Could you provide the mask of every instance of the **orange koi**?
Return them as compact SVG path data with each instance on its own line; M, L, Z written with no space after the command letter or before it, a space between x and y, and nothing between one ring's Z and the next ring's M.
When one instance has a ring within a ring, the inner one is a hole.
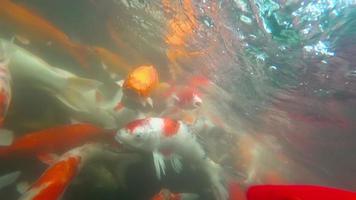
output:
M0 157L5 158L3 157L32 156L41 156L44 154L64 151L77 146L85 143L94 139L103 138L107 136L108 131L94 126L89 124L73 124L71 125L65 125L34 132L28 133L21 137L15 138L13 143L9 146L4 147L0 147Z
M132 91L139 96L145 98L149 97L152 92L159 84L159 78L157 70L152 66L150 65L144 65L146 66L141 66L133 70L128 76L124 82L123 86L124 90L128 90Z
M60 199L63 194L68 186L80 171L83 166L90 160L96 157L109 153L109 151L105 151L102 145L98 144L86 144L76 148L69 151L64 154L53 164L48 168L36 182L32 184L30 188L20 197L20 200L55 200Z

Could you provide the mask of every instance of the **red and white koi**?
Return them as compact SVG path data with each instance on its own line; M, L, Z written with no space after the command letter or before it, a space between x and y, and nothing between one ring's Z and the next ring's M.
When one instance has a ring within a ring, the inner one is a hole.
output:
M220 166L208 158L201 145L197 141L193 132L200 130L200 125L194 126L189 126L181 121L177 121L167 118L146 118L133 121L128 124L123 128L118 131L115 137L118 142L144 151L153 152L154 164L157 176L160 180L161 174L165 174L165 159L169 159L173 168L176 172L180 172L182 166L181 159L183 158L193 163L202 168L209 177L210 183L211 181L213 191L217 199L227 199L228 195L226 190L221 181L222 177Z
M183 109L193 109L198 108L202 105L203 101L201 97L201 93L195 88L187 86L183 87L173 87L169 93L168 102L168 103ZM172 106L170 105L169 105L167 106Z
M74 178L75 178L82 168L85 165L92 159L104 156L116 157L116 154L104 148L104 146L100 144L85 144L85 145L75 148L69 151L64 154L44 172L40 178L32 184L28 190L20 197L20 200L55 200L60 199L63 194Z

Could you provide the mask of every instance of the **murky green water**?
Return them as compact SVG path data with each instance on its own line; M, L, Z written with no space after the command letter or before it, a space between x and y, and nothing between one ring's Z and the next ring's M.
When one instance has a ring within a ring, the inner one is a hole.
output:
M99 55L98 47L107 49L122 59L114 65L135 67L150 64L157 67L161 81L183 85L196 76L204 76L214 83L207 88L200 87L204 104L198 113L187 113L191 115L208 118L218 125L212 130L199 136L199 140L210 158L221 165L228 180L236 180L244 188L256 184L317 184L355 190L356 150L356 109L356 62L354 54L356 47L356 2L352 0L326 0L312 1L290 0L156 0L152 1L142 0L86 0L68 1L29 0L15 2L50 22L76 43L89 47L93 50L86 52L85 63L90 67L83 67L69 50L42 36L42 34L18 24L1 14L4 9L0 9L0 37L9 41L15 36L27 42L15 38L15 43L54 66L67 70L79 76L104 82L102 88L105 98L113 99L117 90L116 81L126 77L125 73L116 73L115 78L107 68L111 60ZM151 156L147 152L140 161L129 166L124 181L117 175L117 165L109 162L96 163L86 166L65 192L63 199L148 199L162 188L168 188L173 191L199 193L202 199L215 199L209 190L209 184L202 171L185 167L181 174L169 173L161 182L156 179ZM12 74L12 100L5 122L5 127L14 131L17 137L29 132L70 123L73 113L51 93L18 74ZM47 167L34 157L17 159L2 159L0 168L4 173L17 170L21 171L20 181L34 182ZM106 123L97 110L91 110L78 120L104 127ZM16 199L20 196L13 185L0 191L6 199ZM154 107L153 111L143 109L146 116L157 116L160 110ZM122 125L116 125L113 129L119 129ZM125 114L120 118L129 118Z

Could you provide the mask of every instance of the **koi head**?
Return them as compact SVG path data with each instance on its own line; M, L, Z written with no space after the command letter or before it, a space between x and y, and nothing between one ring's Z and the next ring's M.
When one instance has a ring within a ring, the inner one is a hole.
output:
M148 65L150 66L141 66L135 69L131 72L123 83L124 93L128 93L133 96L136 95L140 97L146 98L150 96L153 90L158 86L159 82L158 73L156 69L152 66Z
M118 142L131 147L143 150L154 150L159 143L159 137L161 130L163 121L159 118L147 118L145 119L141 119L135 120L129 123L123 128L119 130L116 134L115 138Z
M173 97L175 100L176 101L175 104L180 107L188 109L193 109L201 107L203 101L201 98L201 94L200 96L199 92L194 89L188 87L183 89L182 90L177 92Z

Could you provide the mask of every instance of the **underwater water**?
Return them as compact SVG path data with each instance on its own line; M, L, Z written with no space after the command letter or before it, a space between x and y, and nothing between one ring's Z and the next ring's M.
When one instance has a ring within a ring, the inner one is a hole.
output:
M0 199L35 199L30 196L49 185L60 177L67 177L70 182L62 187L63 193L42 198L72 200L151 199L164 188L176 193L197 193L200 199L218 199L212 188L212 183L205 171L206 165L201 166L184 157L181 171L177 173L174 168L167 164L166 174L158 180L151 150L147 150L111 136L130 122L144 117L159 117L180 120L192 127L202 121L206 123L203 131L196 133L193 138L201 147L208 158L222 169L219 175L228 191L230 182L237 182L240 196L229 199L245 199L244 194L248 186L264 184L302 184L326 186L356 191L356 56L356 1L352 0L159 0L60 0L20 0L14 1L0 0L0 98L1 128L13 131L15 139L30 135L11 149L0 141ZM80 164L67 164L47 178L43 187L37 182L46 169L67 158L64 153L93 142L110 146L110 150L126 154L117 159L100 152L91 163L91 151L78 151ZM148 88L143 84L139 94L125 93L130 73L137 67L151 65L157 70L159 81ZM189 88L200 98L190 107L184 107L188 100L177 93L171 100L170 95L181 88ZM2 174L21 172L17 179L2 188ZM55 194L62 186L57 186L49 194ZM0 140L4 140L0 130ZM75 165L73 175L71 165ZM105 132L104 136L96 133ZM188 147L187 152L194 151Z

